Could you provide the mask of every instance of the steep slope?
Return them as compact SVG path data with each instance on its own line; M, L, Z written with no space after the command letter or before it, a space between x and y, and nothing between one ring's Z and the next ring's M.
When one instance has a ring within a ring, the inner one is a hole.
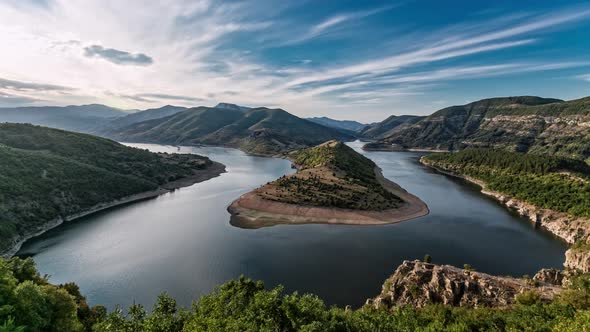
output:
M21 123L28 123L52 127L67 130L82 132L91 132L110 122L110 121L115 118L130 114L121 110L102 105L94 104L89 105L56 107L51 106L35 107L0 108L0 122Z
M343 130L349 132L357 132L363 129L367 125L356 121L346 120L337 120L326 117L313 117L309 118L306 118L307 120L329 127L336 129Z
M577 241L590 241L590 170L590 165L580 160L551 156L519 153L489 149L467 149L462 151L451 153L436 153L421 158L421 162L440 171L467 179L483 187L482 192L497 199L503 204L516 210L521 214L527 217L538 227L544 228L571 244Z
M378 139L392 135L395 131L417 122L421 120L426 117L421 116L405 115L397 116L393 115L380 122L368 125L363 128L359 132L363 137Z
M284 223L290 224L313 223L361 224L368 225L391 223L414 218L427 214L428 210L424 203L392 182L384 178L379 169L372 161L341 142L329 141L317 146L292 152L287 156L298 169L297 173L282 177L242 196L228 208L233 215L232 224L239 227L254 228Z
M157 154L144 150L127 147L110 140L89 135L24 124L0 124L0 253L13 253L15 247L32 235L59 224L65 219L70 219L79 214L138 199L152 197L172 188L195 183L217 175L223 171L223 166L199 155Z
M124 141L149 142L171 144L199 144L222 145L240 148L247 152L259 154L275 154L321 143L330 139L352 139L352 137L335 130L297 117L281 109L256 108L245 111L223 108L198 107L184 111L168 117L138 123L122 128L108 137Z
M136 123L165 117L170 116L183 111L187 109L186 107L180 107L171 105L167 105L162 107L153 109L149 109L130 114L116 119L111 121L98 131L99 133L103 132L107 133L117 128L121 128Z
M442 150L458 150L470 147L491 147L523 152L546 153L584 159L590 158L590 97L565 102L560 100L526 96L516 97L486 99L465 105L445 108L410 126L398 130L369 147L404 149L412 148Z
M561 287L550 285L536 286L529 280L519 278L495 276L447 265L437 265L415 261L404 261L388 279L384 282L381 293L376 298L367 300L367 304L379 308L390 308L396 306L408 305L414 307L423 307L434 304L441 304L450 306L473 307L506 307L517 302L518 295L528 291L537 293L543 302L549 302L561 291Z
M218 103L214 108L228 109L233 110L243 111L244 112L249 110L253 108L249 107L247 107L234 104L230 103L222 102L220 103Z
M205 107L199 107L186 110L167 117L140 122L115 130L106 136L121 141L144 142L148 142L168 144L186 144L195 143L198 139L238 120L243 116L242 112L228 109L220 109Z

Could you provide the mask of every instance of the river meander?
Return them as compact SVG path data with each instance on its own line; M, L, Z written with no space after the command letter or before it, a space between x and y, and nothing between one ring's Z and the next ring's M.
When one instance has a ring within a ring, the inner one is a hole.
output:
M208 293L217 285L241 275L265 281L267 286L284 285L287 291L311 292L318 295L330 304L361 306L366 298L377 295L385 278L405 259L419 259L429 253L435 263L461 266L467 262L479 271L495 274L520 276L524 274L533 274L542 267L560 267L564 260L565 244L545 232L535 229L528 221L481 194L476 186L434 172L418 163L420 153L398 152L363 152L383 169L384 175L428 203L431 213L427 216L398 224L379 226L317 225L284 225L258 229L242 229L231 226L226 208L238 196L292 171L287 160L249 156L235 149L212 147L176 147L157 145L133 144L154 151L198 153L225 164L228 172L218 177L153 199L111 209L64 225L26 243L18 254L22 256L33 256L42 274L50 274L52 283L77 282L91 304L103 304L112 309L118 304L126 306L134 302L143 304L150 308L158 294L165 291L175 297L181 305L187 306L201 295ZM360 151L360 142L349 144Z

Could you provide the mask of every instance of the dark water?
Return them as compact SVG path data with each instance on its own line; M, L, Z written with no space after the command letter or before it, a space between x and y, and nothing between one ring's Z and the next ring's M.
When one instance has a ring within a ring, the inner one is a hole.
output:
M184 305L209 292L217 285L242 274L263 281L269 286L283 284L288 291L313 292L331 304L359 306L368 298L379 293L382 282L404 259L419 259L430 253L434 262L462 266L465 262L482 272L506 275L532 274L542 267L560 267L564 258L565 245L548 234L534 229L526 220L515 215L484 195L475 187L433 172L417 163L419 154L413 153L373 152L366 154L382 168L385 175L425 201L432 212L428 216L399 224L382 226L310 225L289 226L284 225L255 230L230 227L226 208L233 199L258 186L292 171L286 160L252 157L233 149L185 147L181 151L206 155L227 165L228 172L217 178L150 200L114 209L62 226L26 244L18 255L33 255L41 272L49 274L53 283L76 281L92 304L104 304L111 308L118 304L126 306L134 302L150 307L158 293L166 291ZM155 145L141 145L154 151L174 152L177 148ZM360 143L351 143L357 149Z

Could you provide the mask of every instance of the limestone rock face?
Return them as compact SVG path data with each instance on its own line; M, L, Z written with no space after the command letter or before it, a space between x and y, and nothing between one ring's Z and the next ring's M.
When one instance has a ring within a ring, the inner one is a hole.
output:
M515 210L521 215L529 218L534 225L545 229L569 243L572 244L578 241L588 241L590 238L590 218L574 217L568 214L540 208L517 199L495 192L483 189L481 193L494 197L506 206Z
M514 303L516 295L528 290L535 290L540 294L542 300L550 300L560 291L561 287L544 284L538 287L533 286L531 282L523 279L493 276L483 273L470 271L447 265L438 265L426 263L419 261L404 261L397 269L394 274L385 281L380 295L373 299L367 300L367 304L377 307L392 307L402 305L411 305L415 307L422 307L429 304L437 303L454 306L475 307L504 307Z
M568 278L567 277L562 270L554 269L542 269L538 272L537 272L533 278L533 280L541 283L559 286L563 285L564 278Z
M586 273L590 272L590 251L586 250L576 249L570 249L566 251L566 259L564 265L565 268L579 272Z

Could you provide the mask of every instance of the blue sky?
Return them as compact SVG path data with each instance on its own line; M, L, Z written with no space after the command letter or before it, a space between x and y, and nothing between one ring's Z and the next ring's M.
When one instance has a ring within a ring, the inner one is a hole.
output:
M0 5L0 37L5 46L0 54L0 106L53 105L100 103L122 108L147 108L170 104L187 106L210 105L223 101L252 106L280 107L300 116L324 116L368 122L381 120L392 114L429 114L440 108L490 97L516 95L537 95L571 100L590 94L590 3L581 1L271 1L166 0L157 2L101 0L5 0Z

